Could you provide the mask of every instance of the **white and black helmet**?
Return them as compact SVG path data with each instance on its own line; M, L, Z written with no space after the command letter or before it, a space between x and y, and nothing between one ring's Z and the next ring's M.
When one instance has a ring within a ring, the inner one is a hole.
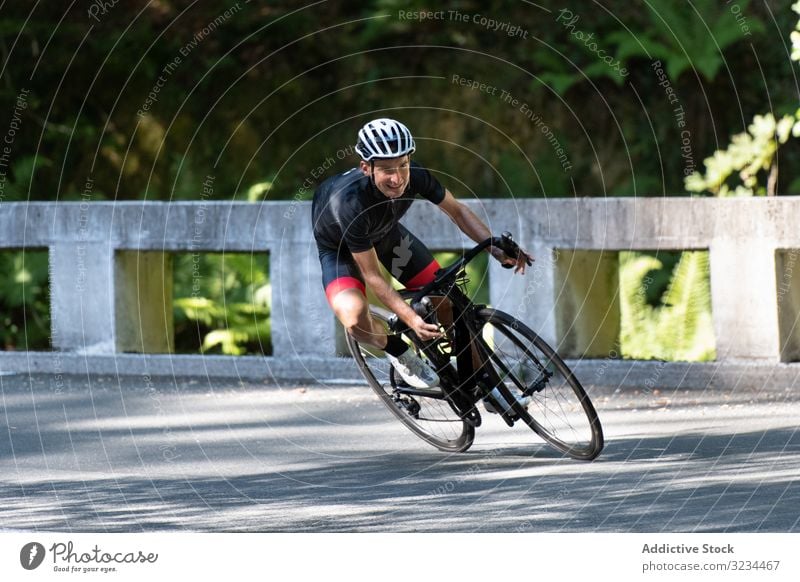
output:
M365 124L358 133L358 143L354 148L364 161L379 159L396 158L415 152L415 142L408 128L403 124L395 120L386 118L380 118Z

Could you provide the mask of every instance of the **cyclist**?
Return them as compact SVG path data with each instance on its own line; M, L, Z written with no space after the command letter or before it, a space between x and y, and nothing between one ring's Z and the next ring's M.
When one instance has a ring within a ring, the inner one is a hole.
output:
M397 335L390 334L370 316L365 290L367 285L385 306L394 313L424 341L440 337L439 327L427 322L410 307L383 277L379 267L379 262L407 288L419 288L431 282L440 266L426 246L399 222L418 195L437 206L470 238L479 243L492 235L490 230L469 208L454 198L429 171L410 159L415 150L415 142L408 128L397 120L381 118L369 122L360 129L355 150L362 157L359 166L323 181L315 192L312 209L313 228L322 269L323 283L329 304L344 328L358 341L384 351L397 372L411 387L420 388L436 386L439 381L437 373ZM523 273L533 258L523 250L516 258L507 256L500 248L490 247L489 252L499 261Z

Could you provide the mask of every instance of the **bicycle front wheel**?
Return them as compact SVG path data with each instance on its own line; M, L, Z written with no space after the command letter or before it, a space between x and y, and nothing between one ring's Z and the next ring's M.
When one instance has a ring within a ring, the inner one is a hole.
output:
M361 372L370 386L394 415L415 434L426 442L441 450L451 452L464 452L472 445L474 438L474 427L463 419L445 397L440 388L417 390L404 386L383 352L370 346L362 345L346 333L348 346ZM371 316L387 325L392 314L386 310L370 305ZM413 345L410 339L404 336L406 343Z
M490 351L489 356L508 394L503 396L530 396L530 402L527 407L515 405L514 409L531 429L557 449L576 459L589 460L596 458L604 446L602 428L594 406L580 383L568 367L553 349L526 325L505 313L486 308L477 313L482 326L482 337Z

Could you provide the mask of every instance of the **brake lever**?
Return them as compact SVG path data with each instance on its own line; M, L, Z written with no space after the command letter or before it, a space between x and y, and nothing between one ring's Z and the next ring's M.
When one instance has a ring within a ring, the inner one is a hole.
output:
M521 248L513 241L511 233L506 231L501 234L501 244L503 245L502 250L511 258L518 260L522 252ZM501 263L501 266L506 269L512 269L517 265L510 265L505 263ZM526 254L525 261L528 266L532 266L532 261Z

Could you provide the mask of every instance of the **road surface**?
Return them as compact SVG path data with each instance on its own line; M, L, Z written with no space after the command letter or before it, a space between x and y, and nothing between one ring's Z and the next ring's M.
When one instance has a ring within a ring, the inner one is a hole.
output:
M364 385L284 385L203 378L97 377L5 375L0 377L0 529L6 531L128 532L167 530L213 532L793 532L800 531L800 399L797 388L761 390L756 386L670 392L590 387L606 433L606 450L590 464L563 458L522 425L509 430L497 417L486 418L469 453L444 454L423 443L395 420Z

